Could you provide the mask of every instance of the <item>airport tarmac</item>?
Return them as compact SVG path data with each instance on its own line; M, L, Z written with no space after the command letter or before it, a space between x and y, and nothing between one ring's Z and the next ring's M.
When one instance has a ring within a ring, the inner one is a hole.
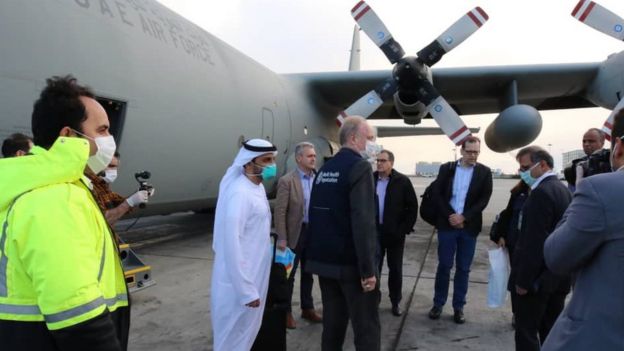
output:
M213 261L212 244L212 215L183 213L167 216L160 216L141 219L132 229L122 234L126 241L135 243L136 251L145 262L151 266L156 285L132 295L132 323L129 349L134 351L197 350L212 350L212 341L209 306L210 290L209 285ZM400 318L391 314L387 286L387 271L382 272L380 316L382 328L382 350L514 350L510 303L499 309L490 309L486 305L488 266L487 249L492 247L487 234L494 216L506 205L509 190L518 180L495 180L493 197L484 214L484 231L480 234L470 277L470 283L465 310L467 322L460 326L452 321L452 309L448 304L440 320L428 320L427 313L432 304L434 276L437 264L437 239L432 227L419 219L415 232L407 237L404 260L403 305L405 312ZM293 309L298 329L288 331L288 350L320 350L321 324L312 324L300 318L298 288L293 295ZM416 193L421 194L432 178L414 178ZM313 292L316 309L323 310L316 278ZM350 329L343 350L354 350ZM121 230L134 221L125 220L117 226ZM449 299L452 294L452 283Z

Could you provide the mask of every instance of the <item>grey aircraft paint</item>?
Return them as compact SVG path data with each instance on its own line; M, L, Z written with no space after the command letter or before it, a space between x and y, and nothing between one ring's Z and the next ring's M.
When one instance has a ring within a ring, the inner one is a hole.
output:
M366 71L278 75L155 1L147 0L9 0L0 2L0 81L0 139L18 131L30 134L30 116L33 104L49 76L72 74L82 83L91 86L106 105L108 100L120 109L119 129L116 136L122 157L119 180L115 184L115 190L127 195L138 187L132 176L138 170L150 170L157 191L145 212L164 213L205 208L214 205L220 178L235 156L241 140L256 137L269 137L279 147L278 166L281 174L294 166L292 147L301 140L313 141L322 156L329 157L338 150L335 116L380 81L390 76L390 71ZM433 83L460 114L500 112L504 107L505 87L515 79L518 87L515 101L541 109L575 108L599 105L611 109L624 83L623 55L618 54L603 63L439 69L433 69ZM391 99L369 118L399 118ZM432 131L409 128L385 136L428 134ZM267 191L273 191L275 183L266 183Z

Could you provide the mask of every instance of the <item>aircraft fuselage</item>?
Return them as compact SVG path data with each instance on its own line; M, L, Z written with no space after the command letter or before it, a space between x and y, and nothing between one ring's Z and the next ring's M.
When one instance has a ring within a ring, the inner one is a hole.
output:
M120 175L113 188L122 194L131 194L138 186L133 177L134 171L149 170L153 177L149 180L157 189L157 195L149 202L148 211L154 214L205 208L214 205L221 177L234 158L242 140L259 137L268 138L279 147L278 168L283 172L288 164L292 167L292 146L301 140L309 140L328 150L326 137L335 133L336 126L317 117L321 112L307 97L305 84L290 80L274 73L155 1L72 0L42 1L27 0L0 2L0 30L5 36L0 42L0 116L0 138L15 132L30 133L30 117L32 105L45 85L45 79L54 75L72 74L83 84L91 86L104 105L109 101L121 110L115 121L117 142L121 157ZM271 191L275 184L266 183L267 190Z

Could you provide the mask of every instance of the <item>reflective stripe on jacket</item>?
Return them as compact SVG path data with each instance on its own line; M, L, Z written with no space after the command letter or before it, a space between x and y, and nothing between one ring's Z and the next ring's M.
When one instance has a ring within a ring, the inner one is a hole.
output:
M3 223L0 235L0 319L18 321L44 321L50 330L66 328L96 317L107 309L111 312L122 306L128 306L126 285L120 260L108 226L84 181L77 181L48 185L28 191L17 198L10 208L0 212L0 219ZM35 149L35 156L22 157L39 157L41 150ZM23 180L19 179L12 182L19 183ZM36 176L45 173L40 171Z

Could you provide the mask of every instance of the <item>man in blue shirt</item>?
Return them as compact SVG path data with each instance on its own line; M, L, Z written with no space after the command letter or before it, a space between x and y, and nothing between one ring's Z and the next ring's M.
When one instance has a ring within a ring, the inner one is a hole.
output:
M382 150L377 156L377 170L374 174L378 204L377 222L381 255L379 265L379 271L381 272L385 255L387 254L389 296L392 304L392 313L396 316L402 316L400 305L402 297L402 277L403 255L406 234L412 232L418 214L418 203L414 188L409 178L394 169L394 154L388 150Z
M464 140L461 146L462 157L459 161L447 163L441 166L436 185L432 190L432 195L435 202L437 211L436 228L438 232L438 265L436 274L434 304L429 313L430 319L438 319L447 300L450 281L450 272L453 267L453 261L457 263L454 279L454 290L452 303L454 310L454 321L459 324L465 323L463 307L466 303L466 298L470 268L474 256L476 244L476 238L482 228L482 213L489 201L492 191L492 182L491 169L477 162L480 151L480 139L471 135Z
M276 230L279 237L278 248L284 250L288 245L296 254L292 270L288 280L291 301L296 271L299 265L303 268L305 264L305 259L302 255L309 221L309 204L312 187L314 180L316 161L316 152L313 144L306 142L300 142L295 148L296 169L288 173L279 179L275 205L274 221ZM302 318L318 324L323 318L315 311L312 294L313 280L313 275L301 268L300 293ZM291 304L289 304L286 327L290 329L296 329L296 322L292 314Z

